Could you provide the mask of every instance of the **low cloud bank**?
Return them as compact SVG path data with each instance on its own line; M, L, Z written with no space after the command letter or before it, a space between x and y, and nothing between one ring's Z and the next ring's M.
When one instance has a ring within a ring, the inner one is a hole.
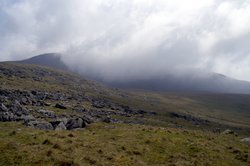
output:
M187 1L183 0L170 1L166 0L133 0L129 1L121 0L94 0L90 1L84 0L75 0L71 1L65 0L1 0L0 5L0 60L14 60L26 58L46 52L61 52L65 63L74 69L84 74L90 75L108 81L121 80L145 79L168 74L180 75L190 70L197 70L218 72L236 78L244 80L250 80L250 31L250 0L239 1L227 0L206 0L202 1L194 0Z

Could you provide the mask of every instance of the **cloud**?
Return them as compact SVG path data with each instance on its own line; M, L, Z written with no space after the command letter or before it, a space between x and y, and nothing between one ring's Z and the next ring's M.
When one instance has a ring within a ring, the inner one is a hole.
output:
M74 0L70 1L66 0L0 0L0 44L1 60L9 60L26 58L38 54L46 52L64 52L63 60L73 68L85 74L92 75L102 79L109 80L141 78L149 78L158 75L181 72L191 69L198 69L219 72L240 79L250 80L250 50L248 44L250 40L250 0L235 1L231 0L191 0L187 1L181 0L172 1L168 0L133 0L129 1L121 0Z

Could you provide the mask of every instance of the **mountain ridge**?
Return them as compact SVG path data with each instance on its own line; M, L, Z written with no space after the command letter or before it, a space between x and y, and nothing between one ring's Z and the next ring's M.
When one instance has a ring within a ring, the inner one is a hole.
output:
M69 70L69 69L66 65L61 59L61 54L57 53L44 53L46 54L41 54L30 58L18 61L14 61L14 62L24 64L32 64L45 66L54 68L64 70Z
M94 80L98 81L111 87L117 88L128 89L137 89L154 91L177 92L195 92L218 93L231 93L246 94L250 94L250 82L246 81L238 80L231 78L219 73L203 72L193 70L190 72L177 77L177 76L173 74L169 74L162 77L152 77L149 79L140 79L117 81L118 80L112 81L105 81L94 76L88 75L88 77ZM16 63L41 65L68 71L75 72L64 63L61 59L60 54L54 53L47 53L45 54L41 54L37 56L27 59L20 61L15 61Z

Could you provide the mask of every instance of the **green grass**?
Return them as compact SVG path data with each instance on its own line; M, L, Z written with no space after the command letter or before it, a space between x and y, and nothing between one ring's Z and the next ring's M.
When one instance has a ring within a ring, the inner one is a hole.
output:
M127 91L123 93L129 97L120 97L120 95L112 96L112 100L122 103L131 105L136 108L139 108L148 110L155 111L164 116L165 115L170 112L177 112L183 114L188 114L205 119L209 120L213 122L231 126L249 128L250 126L250 95L228 94L196 94L168 93L162 93L143 91L137 91L129 92Z
M250 120L250 95L222 94L196 94L164 93L144 91L128 91L109 88L92 81L84 79L80 76L75 74L49 68L32 65L27 65L0 63L0 85L1 89L10 89L43 91L52 93L59 92L69 95L73 94L110 100L115 103L124 104L136 109L142 109L148 111L155 111L158 115L146 115L142 116L136 115L129 118L113 114L112 118L128 121L140 121L146 125L94 123L83 129L72 131L45 131L28 128L18 122L10 122L6 123L0 122L0 165L112 165L196 165L223 165L250 165L249 153L250 151L250 146L239 142L240 138L244 136L249 136ZM57 109L53 106L59 101L48 100L51 106L42 107L26 106L28 109L32 109L31 114L37 115L36 110L43 109L54 111L58 115L76 115L77 113L73 111L74 106L79 105L87 109L92 109L91 102L86 101L72 100L62 103L68 106L66 110ZM169 112L176 112L182 114L190 114L195 117L207 119L211 122L207 125L195 125L191 122L181 119L173 118L169 116ZM211 133L211 130L218 127L222 129L230 128L237 131L239 135L238 137L230 135L222 135ZM176 128L176 126L182 126L182 128ZM11 74L7 73L12 70Z
M89 126L85 129L74 131L44 131L27 128L18 123L0 123L0 152L1 154L0 165L61 165L65 164L82 165L168 165L172 164L179 165L233 165L250 165L249 158L243 158L250 153L249 145L244 144L240 142L240 138L234 136L218 135L212 133L192 130L184 130L172 128L163 128L140 125L116 124L112 124L96 123ZM233 152L238 150L239 152Z
M165 93L135 90L131 91L120 90L106 87L93 81L87 80L76 74L35 65L28 65L4 63L0 63L0 87L4 89L37 90L49 92L59 92L67 94L74 94L100 98L110 100L114 102L130 106L137 109L141 109L158 112L159 116L156 116L156 119L151 119L154 123L159 122L159 124L169 124L168 112L177 112L183 114L190 114L196 117L210 120L211 122L218 123L225 125L237 127L250 128L250 95L224 94L211 94ZM83 103L84 106L89 109L91 108L91 104L87 103ZM12 71L12 75L5 74L11 71Z

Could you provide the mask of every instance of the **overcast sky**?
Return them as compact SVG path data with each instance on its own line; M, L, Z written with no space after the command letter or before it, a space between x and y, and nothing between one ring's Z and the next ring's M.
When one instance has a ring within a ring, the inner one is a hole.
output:
M221 73L239 79L250 81L250 0L0 0L0 60L14 60L26 58L42 53L53 52L64 53L63 60L84 73L97 75L105 79L111 79L149 77L161 74L182 72L189 69L206 70Z

